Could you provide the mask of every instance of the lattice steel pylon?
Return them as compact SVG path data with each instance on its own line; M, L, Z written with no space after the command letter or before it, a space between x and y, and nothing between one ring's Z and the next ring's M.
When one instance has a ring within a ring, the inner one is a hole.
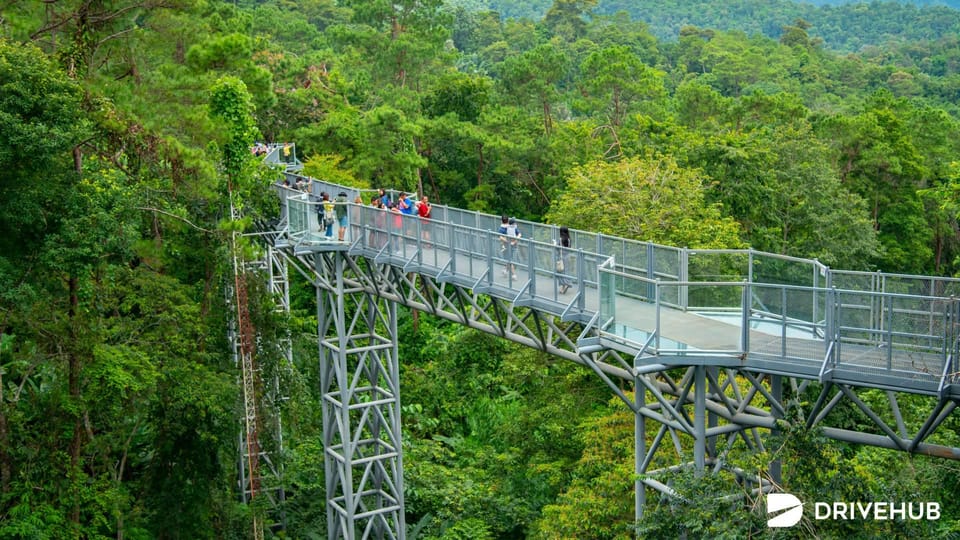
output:
M313 258L316 281L320 374L324 439L328 529L328 538L405 539L398 352L396 304L347 283L343 276L355 272L354 260L341 251L316 252Z

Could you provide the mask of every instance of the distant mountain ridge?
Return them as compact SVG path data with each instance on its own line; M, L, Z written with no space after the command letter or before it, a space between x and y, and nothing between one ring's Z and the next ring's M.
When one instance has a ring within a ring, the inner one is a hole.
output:
M911 4L919 6L947 6L956 9L960 9L960 1L956 0L905 0L903 1L895 1L895 3L907 4ZM828 5L837 5L863 3L870 3L856 0L805 0L799 3L808 3L819 6Z
M783 28L801 19L810 24L808 33L823 40L825 47L839 51L859 51L864 47L894 42L936 41L948 36L960 34L960 0L928 0L853 2L846 0L807 0L803 2L788 0L678 0L667 2L660 0L599 0L593 13L606 16L621 11L648 24L652 33L660 39L676 40L681 28L688 25L719 30L738 30L750 34L759 34L778 39ZM451 5L463 7L471 11L495 10L504 18L525 18L540 20L553 4L553 0L450 0Z

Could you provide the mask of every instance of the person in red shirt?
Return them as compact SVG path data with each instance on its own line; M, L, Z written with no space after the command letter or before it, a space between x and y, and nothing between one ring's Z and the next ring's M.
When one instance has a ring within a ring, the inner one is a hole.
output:
M431 233L429 220L431 217L431 209L432 209L427 196L423 196L417 207L417 212L421 220L421 230L427 247L433 247L429 244L431 241Z

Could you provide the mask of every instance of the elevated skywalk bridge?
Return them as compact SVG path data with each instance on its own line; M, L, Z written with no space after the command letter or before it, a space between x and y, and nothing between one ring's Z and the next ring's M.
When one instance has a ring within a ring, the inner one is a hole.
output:
M344 243L327 240L317 223L318 194L348 191L352 201L359 191L313 180L311 195L283 189L288 219L287 238L299 252L338 250L468 289L567 320L589 324L591 331L581 337L581 346L612 348L645 364L688 365L698 364L746 369L804 379L841 382L859 387L960 397L958 345L960 279L835 271L813 261L746 250L687 250L572 230L573 248L564 251L556 246L556 227L521 221L522 236L511 260L517 274L508 276L496 217L434 204L431 220L349 203L350 231ZM860 290L837 288L835 282L868 286ZM565 295L560 293L562 278L574 284ZM565 260L565 272L557 272L556 260ZM770 267L784 269L782 274L770 274ZM905 293L919 288L932 294Z
M402 457L400 449L399 362L396 345L396 307L401 304L589 366L636 415L637 518L641 517L647 487L669 494L671 490L657 478L678 467L653 470L654 454L672 445L680 465L730 473L757 491L769 491L780 480L777 466L765 478L729 467L725 455L734 445L761 451L765 445L757 429L775 431L799 400L787 398L813 392L813 404L800 412L806 424L837 440L960 460L960 449L932 442L937 430L960 404L960 279L834 270L812 260L746 250L690 250L571 229L572 247L560 250L556 226L518 220L522 236L514 250L501 249L500 217L434 204L430 220L347 202L348 229L343 242L327 236L319 221L321 192L369 202L374 193L311 179L308 192L275 185L281 201L280 223L269 236L280 257L313 282L317 295L330 523L337 523L331 537L363 537L367 530L390 531L383 536L403 538ZM831 414L842 402L851 406L873 429L857 430L831 424ZM897 398L905 393L923 397L930 405L922 421L903 418ZM859 392L878 389L889 407L868 404ZM645 424L649 418L660 426L657 437L647 440ZM680 445L680 434L694 439L692 457ZM287 183L293 185L301 172L285 166Z

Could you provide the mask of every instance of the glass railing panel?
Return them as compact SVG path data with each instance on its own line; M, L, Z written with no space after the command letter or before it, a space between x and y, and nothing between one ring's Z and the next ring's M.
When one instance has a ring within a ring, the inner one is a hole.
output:
M854 344L872 347L932 351L944 351L946 346L944 339L948 329L949 301L941 298L873 293L839 290L837 294L839 305L837 317L841 340Z
M679 347L679 354L708 354L738 355L743 352L742 329L744 318L744 307L742 302L745 284L736 282L678 282L662 281L657 284L661 300L660 329L662 334L660 348L663 353ZM725 299L725 302L687 310L667 305L662 299L669 297L676 297L686 294L696 298L702 296ZM673 345L664 345L664 340L668 340Z
M928 296L937 296L946 297L952 295L960 295L960 280L953 278L945 278L926 276L909 276L893 274L884 274L882 284L883 292Z
M838 305L835 322L842 339L848 342L859 344L876 346L880 344L878 332L882 327L882 319L883 307L882 296L874 293L844 290L836 290L836 300Z
M416 222L416 231L418 238L418 261L421 265L438 271L446 265L449 259L449 247L447 243L449 225L435 220L416 217L411 219Z
M688 255L688 281L739 281L748 279L749 273L749 253L744 251L712 250L689 250Z
M752 252L752 282L757 283L766 283L792 285L810 287L826 285L820 282L818 270L819 268L813 260L801 259L759 252Z
M649 265L647 244L643 243L630 241L625 241L623 245L622 253L618 256L617 261L625 272L629 274L642 275L646 277L653 278L653 276L647 275L647 270Z
M791 308L789 303L791 290L786 287L754 283L750 289L752 295L751 302L752 310L762 314L766 317L785 320L791 318L790 312ZM809 312L798 318L809 321L812 314ZM809 302L810 298L800 298L805 303ZM801 313L805 310L797 309Z
M483 214L477 214L476 218L477 228L488 231L497 232L502 224L501 218L496 216Z
M551 243L543 242L532 242L528 245L533 249L535 255L533 259L534 271L530 273L535 280L534 289L536 298L541 298L562 303L569 303L573 297L573 292L576 288L577 279L576 270L576 253L568 249L561 250Z
M450 243L455 259L451 264L451 269L456 276L472 281L476 281L486 273L489 267L489 260L491 256L491 236L489 232L480 230L470 227L451 225L450 230Z
M289 234L295 237L299 237L310 231L312 222L315 223L315 219L311 220L311 215L315 216L316 210L304 199L306 195L296 195L287 199L287 204L289 225Z
M608 257L584 251L579 253L578 256L582 262L579 266L579 272L585 287L590 288L597 288L599 280L599 275L598 268Z
M879 274L871 272L845 272L831 271L832 286L843 290L880 292L879 281Z
M682 254L682 250L678 248L654 244L652 245L654 278L669 281L679 281L681 276Z
M802 287L782 286L766 284L752 284L750 288L751 298L751 320L757 323L757 327L763 328L769 333L770 328L777 327L776 333L787 337L821 339L825 336L825 291Z
M600 282L599 285L599 323L601 331L612 331L616 332L617 324L617 305L616 274L612 268L600 268L599 273Z
M557 226L545 224L535 223L531 222L532 234L530 238L538 242L549 244L553 244L559 239L559 229Z
M586 252L595 253L597 249L597 234L595 233L577 230L571 230L571 245L573 249L578 249L583 250Z
M948 332L948 327L951 323L948 318L949 300L932 297L910 296L887 296L885 302L888 335L884 341L893 347L929 351L945 351L947 347L944 339Z
M950 346L944 337L949 334L948 326L952 324L950 302L940 298L882 294L872 294L875 310L868 319L863 317L862 300L852 304L842 304L838 314L839 326L838 330L841 343L839 365L845 368L866 373L884 370L905 380L938 380L941 376ZM865 295L869 293L854 293L838 292L839 296L846 298L854 294Z
M733 286L729 284L717 285L707 282L703 284L696 282L684 282L684 285L674 286L668 282L663 284L661 296L665 298L679 297L685 293L687 297L687 309L691 311L730 310L740 310L742 303L741 291L742 285ZM666 291L670 291L669 295Z

